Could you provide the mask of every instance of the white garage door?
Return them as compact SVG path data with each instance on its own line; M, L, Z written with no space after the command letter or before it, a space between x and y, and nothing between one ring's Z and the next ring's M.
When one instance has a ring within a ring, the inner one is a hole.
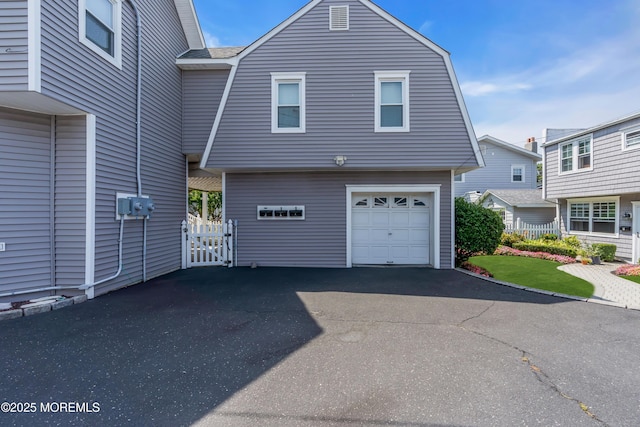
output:
M352 264L390 264L401 265L430 264L429 244L430 240L430 196L426 194L363 194L353 193L352 198Z

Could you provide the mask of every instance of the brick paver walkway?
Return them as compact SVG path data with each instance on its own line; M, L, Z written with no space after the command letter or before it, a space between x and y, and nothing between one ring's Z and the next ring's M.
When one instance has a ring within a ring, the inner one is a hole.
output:
M581 278L593 284L595 288L593 299L597 298L622 304L630 308L640 308L640 284L623 279L612 274L612 272L621 264L605 263L598 265L583 265L579 263L560 266L559 269L577 277Z

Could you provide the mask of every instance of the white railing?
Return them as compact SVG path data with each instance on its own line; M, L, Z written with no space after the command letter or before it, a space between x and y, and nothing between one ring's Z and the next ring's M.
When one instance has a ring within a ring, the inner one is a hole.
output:
M524 223L518 218L515 224L506 224L504 232L509 234L514 233L522 234L529 239L537 239L546 234L554 234L560 238L560 226L558 220L547 224L537 225Z
M182 222L182 269L200 266L226 266L231 267L233 263L233 221L229 220L227 223L217 222L203 222L198 216L193 222L190 214L189 222L185 221Z

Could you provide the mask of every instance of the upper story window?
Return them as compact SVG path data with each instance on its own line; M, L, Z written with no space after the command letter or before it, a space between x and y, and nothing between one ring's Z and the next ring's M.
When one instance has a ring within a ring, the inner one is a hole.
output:
M623 129L622 133L622 137L623 149L640 149L640 125L632 128Z
M611 234L616 235L618 228L617 219L618 203L618 199L595 199L591 200L568 200L569 226L569 232L582 233Z
M409 121L409 71L376 71L375 76L375 132L409 132L410 128Z
M560 145L560 173L566 173L592 169L592 136L588 135L567 142Z
M305 108L305 73L271 73L272 79L272 133L304 133L306 129Z
M511 182L516 183L525 182L525 165L512 165L511 168Z
M121 0L79 0L79 40L96 53L119 68L121 68Z
M459 182L464 183L465 181L465 173L461 173L463 174L454 175L454 182Z

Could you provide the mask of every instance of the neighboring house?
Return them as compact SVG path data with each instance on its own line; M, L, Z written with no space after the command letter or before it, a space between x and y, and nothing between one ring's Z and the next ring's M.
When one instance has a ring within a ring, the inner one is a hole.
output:
M328 267L377 264L407 264L430 265L436 268L453 268L453 171L467 172L484 165L451 63L449 53L367 0L314 0L247 48L192 50L176 61L184 71L184 143L191 161L197 161L214 178L219 176L224 197L223 218L237 220L237 265Z
M553 140L544 143L543 197L557 204L563 233L576 236L589 243L602 242L616 244L618 257L636 263L640 257L640 166L640 112Z
M141 87L138 83L136 13L131 0L17 0L0 2L0 300L27 299L52 293L69 295L84 292L90 297L180 268L180 223L186 216L186 164L181 145L182 75L175 58L186 50L204 48L203 38L190 0L139 1L137 7L141 21ZM128 196L135 197L142 210L121 223L117 218L117 197L127 199L121 206L122 212L134 206ZM151 197L157 207L148 221L145 214L153 208L146 196ZM138 110L137 89L142 92Z
M537 152L537 144L536 140L530 140L525 148L519 147L486 134L478 139L479 147L486 166L469 172L456 171L455 180L455 197L461 197L465 196L474 201L488 189L504 189L521 190L538 188L536 179L537 169L536 164L543 159Z
M554 221L556 214L556 209L554 204L542 199L542 191L537 189L513 190L496 190L490 189L485 192L481 198L483 206L498 212L501 216L508 229L515 229L519 224L540 225L550 224Z

